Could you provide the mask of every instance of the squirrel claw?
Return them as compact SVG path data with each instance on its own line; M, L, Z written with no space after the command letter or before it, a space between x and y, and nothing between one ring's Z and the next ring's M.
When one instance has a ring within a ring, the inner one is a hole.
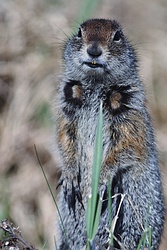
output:
M59 180L56 187L56 190L63 184L64 178L63 178Z
M64 198L68 205L69 210L71 213L71 209L73 211L74 215L75 218L75 213L76 201L78 201L81 205L84 210L85 210L82 200L82 195L79 188L79 186L73 179L71 185L68 184L70 183L64 182L64 178L63 181L60 185L63 184L63 188Z

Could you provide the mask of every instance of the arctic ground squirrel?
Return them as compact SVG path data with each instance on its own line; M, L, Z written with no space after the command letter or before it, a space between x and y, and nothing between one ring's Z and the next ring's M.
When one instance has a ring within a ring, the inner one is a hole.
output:
M56 128L56 138L61 160L61 166L62 175L59 183L60 189L58 205L66 232L66 237L60 224L60 240L58 250L64 250L68 249L77 250L86 249L87 238L85 216L88 197L91 191L92 167L97 123L100 101L103 105L103 128L102 133L103 153L99 187L99 193L102 199L102 207L98 230L93 242L92 249L100 250L109 249L109 219L107 182L110 178L112 201L112 220L118 215L113 233L114 241L112 249L122 249L133 250L137 248L146 228L151 228L152 249L158 249L163 229L164 217L164 211L163 198L156 146L151 121L146 106L146 98L142 83L139 77L136 57L133 48L125 36L119 23L115 20L97 19L90 19L81 24L77 34L73 35L67 42L64 49L62 74L57 101ZM120 207L121 195L126 195ZM146 242L142 249L150 244L146 238Z

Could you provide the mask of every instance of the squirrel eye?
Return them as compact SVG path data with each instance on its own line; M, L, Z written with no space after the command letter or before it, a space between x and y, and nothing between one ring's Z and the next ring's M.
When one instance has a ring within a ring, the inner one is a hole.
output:
M113 41L118 42L121 40L121 32L120 31L116 31L116 32L113 38Z
M79 28L77 36L80 38L82 37L82 35L81 28Z

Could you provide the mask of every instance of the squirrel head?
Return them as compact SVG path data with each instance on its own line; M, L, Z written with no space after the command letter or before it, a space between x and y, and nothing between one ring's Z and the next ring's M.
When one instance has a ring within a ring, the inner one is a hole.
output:
M133 70L136 71L136 60L133 49L127 40L122 30L120 25L115 20L101 19L91 19L82 23L79 28L78 33L73 36L67 43L65 47L64 56L65 61L66 71L72 77L77 77L77 80L87 77L106 77L108 76L116 78L120 76L127 76L129 71Z

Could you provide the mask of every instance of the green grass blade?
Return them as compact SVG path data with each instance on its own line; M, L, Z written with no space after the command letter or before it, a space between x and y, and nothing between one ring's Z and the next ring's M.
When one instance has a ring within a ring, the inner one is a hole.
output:
M142 246L142 249L146 247L147 249L146 242L148 237L149 239L149 243L148 241L149 247L148 249L151 249L152 245L152 231L151 227L150 227L146 229L143 234L140 240L138 245L137 250L140 250Z
M92 238L93 240L95 236L98 228L100 217L102 204L102 200L99 196L98 198L98 202L96 211L95 216L95 217L92 230Z
M55 235L54 237L54 240L55 250L58 250L56 239Z
M148 232L149 244L149 248L153 247L152 246L152 229L153 228L149 227Z
M98 122L97 127L96 135L95 146L95 150L93 162L92 180L92 196L95 200L98 192L98 190L99 180L101 167L102 161L102 143L103 145L102 140L102 133L103 119L102 108L102 104L101 102L100 106Z
M146 236L146 232L144 232L144 233L140 239L139 243L137 247L137 250L140 250L143 245L143 243L145 240Z
M97 197L98 192L98 188L99 182L100 173L102 161L102 131L103 121L102 108L102 104L101 102L100 107L98 121L96 135L95 146L95 150L93 162L92 180L92 219L91 217L92 232L93 234L93 226L95 219L95 215L97 204L98 200L97 202L98 195Z
M99 201L98 189L102 160L102 133L103 119L102 108L102 104L101 102L99 112L97 128L96 132L95 147L93 163L92 176L92 189L91 198L88 199L87 209L86 218L87 231L88 241L91 241L95 235L98 227L101 209L101 201Z
M60 212L59 208L58 207L57 203L52 190L48 180L46 176L45 172L39 157L36 146L35 144L34 147L37 159L40 166L45 180L51 195L57 210L59 218L60 218L60 221L64 234L67 241L67 245L69 246L69 249L71 249L68 242L68 239L64 225Z
M88 238L91 239L89 238L91 234L91 227L90 223L91 217L91 195L88 199L86 213L86 227Z

